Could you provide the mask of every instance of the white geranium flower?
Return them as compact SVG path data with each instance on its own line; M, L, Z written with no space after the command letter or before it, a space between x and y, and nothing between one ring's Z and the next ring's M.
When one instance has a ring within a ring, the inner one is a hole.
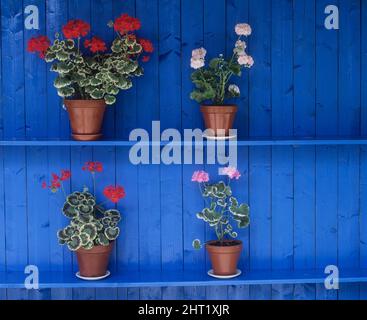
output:
M244 65L245 67L250 68L254 65L254 61L252 57L248 55L244 54L245 55L240 55L238 58L238 62L240 65Z
M192 52L192 58L197 59L204 59L206 55L207 52L205 48L201 47L202 48L194 49Z
M199 69L205 66L205 62L204 59L198 58L200 59L196 58L191 58L191 64L190 64L193 69Z
M240 89L237 85L233 84L231 84L230 86L229 84L228 91L230 92L236 96L239 96L240 94Z
M246 23L240 23L235 26L235 31L237 35L242 36L247 36L251 35L252 31L252 29L250 25Z

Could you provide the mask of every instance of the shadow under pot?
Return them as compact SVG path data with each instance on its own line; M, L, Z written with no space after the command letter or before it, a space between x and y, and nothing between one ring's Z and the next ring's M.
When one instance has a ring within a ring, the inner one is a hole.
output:
M212 265L214 275L223 276L230 276L236 274L238 262L242 251L243 245L242 241L238 240L225 240L221 241L215 240L206 243L206 249L209 255Z
M101 130L106 106L104 99L98 100L71 100L65 99L64 102L66 108L68 112L72 131L72 135L73 139L81 141L92 141L99 140L102 136Z
M76 252L78 263L80 276L90 278L95 278L102 277L106 275L109 262L110 255L113 248L114 242L112 242L107 246L96 246L89 250L82 248L78 249Z
M202 113L206 129L212 129L214 136L219 137L229 137L229 130L233 128L233 124L237 111L238 107L235 105L224 105L220 106L208 105L202 105L200 109L201 113Z

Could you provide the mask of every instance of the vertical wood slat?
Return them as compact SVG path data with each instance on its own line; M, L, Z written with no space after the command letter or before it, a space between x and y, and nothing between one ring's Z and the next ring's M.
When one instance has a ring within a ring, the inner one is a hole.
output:
M211 59L220 55L218 54L225 54L226 48L226 15L225 2L220 0L204 0L203 23L204 39L204 46L207 51L207 63ZM206 287L206 298L210 300L226 300L228 295L227 287ZM218 180L218 165L205 164L205 169L209 174L212 182ZM206 227L206 241L211 240L216 238L212 228ZM211 267L211 263L208 255L207 254L206 267L209 271Z
M360 133L360 116L361 112L360 103L361 92L360 77L361 58L360 29L360 1L356 0L342 1L340 4L340 22L342 26L339 35L339 68L340 72L339 81L339 134L344 136L357 135ZM339 147L338 158L338 175L339 179L338 196L338 264L340 269L344 268L359 267L359 261L359 174L359 148L350 146ZM359 284L341 285L339 293L339 299L359 299Z
M182 55L182 128L202 128L202 120L199 113L197 103L189 99L192 89L192 83L190 77L192 70L189 64L192 50L203 46L203 0L198 1L194 0L189 0L185 1L181 1L181 27ZM195 238L204 241L205 237L204 227L201 220L196 219L195 214L203 208L203 202L199 190L196 184L190 181L194 170L202 170L202 166L193 164L194 165L185 165L182 167L183 175L183 226L184 248L184 269L187 271L191 269L200 270L200 272L205 272L205 250L198 251L193 249L192 242ZM184 299L205 299L205 287L184 287Z
M49 242L44 241L49 237L49 217L48 206L44 206L40 209L40 204L47 204L48 196L46 192L40 190L42 177L47 170L47 147L38 147L26 149L27 173L27 188L28 246L29 264L36 265L41 271L50 269ZM34 109L34 101L38 101L37 106L41 112L46 111L47 105L46 82L46 76L47 68L43 60L36 55L25 54L24 58L25 86L25 117L26 137L43 138L47 137L47 119L40 116ZM40 33L45 35L45 16L46 10L44 1L24 1L24 7L31 4L36 5L39 10L39 17L42 27ZM47 290L29 291L29 298L37 300L48 299L51 297L51 290ZM26 47L28 40L37 34L38 36L38 31L24 29L24 46Z
M329 2L326 0L316 1L316 136L325 136L336 135L338 131L338 33L336 30L331 31L326 29L324 25L325 17L324 11ZM337 147L324 146L316 147L316 237L316 267L322 269L329 265L337 263L337 186L338 182L337 171ZM316 299L337 299L337 292L334 290L326 290L324 285L316 285ZM339 5L339 1L335 1L335 5Z
M360 213L360 267L363 268L367 267L367 227L367 188L366 190L367 182L367 150L366 146L361 146L360 171ZM361 48L361 112L361 134L362 136L367 134L367 65L367 3L362 1L361 4L361 41L362 39ZM361 284L360 289L360 299L367 299L367 288L366 284Z
M316 115L315 110L315 64L316 60L315 39L316 29L315 4L315 0L303 0L294 2L294 20L293 54L294 58L293 62L294 92L294 136L313 136L315 132ZM294 267L296 269L313 269L315 265L315 153L315 147L307 147L303 148L294 148ZM294 285L294 299L315 299L315 285Z
M293 57L292 53L293 45L293 13L292 2L288 0L272 1L272 115L272 136L293 136L293 94L294 90L293 77ZM272 147L272 154L272 228L271 232L272 242L272 269L291 269L293 265L293 153L293 147ZM293 297L293 285L272 285L272 295L273 299L288 299Z
M124 186L126 191L126 198L118 205L118 209L122 212L121 234L117 241L117 267L119 271L126 272L139 269L139 227L138 184L138 168L130 163L129 158L129 150L125 148L116 148L116 181ZM116 137L119 139L124 139L128 137L130 132L137 127L137 110L138 106L136 98L136 83L141 79L136 79L132 88L120 95L114 107L116 108L116 116L119 121L116 121ZM118 0L114 0L113 5L113 17L116 18L123 13L127 13L135 17L135 0L130 0L122 2ZM139 299L139 288L130 288L128 289L118 289L119 299Z
M139 190L139 244L140 270L161 270L161 232L160 227L161 223L160 194L160 165L154 165L148 166L141 166L138 168ZM137 83L137 100L139 101L138 116L138 127L150 128L153 120L158 120L160 116L158 91L159 93L159 47L158 43L159 39L158 34L159 29L158 12L158 0L136 0L136 14L142 22L142 31L139 36L150 39L156 49L149 62L145 67L145 75ZM140 295L142 299L160 299L162 292L161 288L146 288L140 290ZM156 160L152 158L152 164Z
M4 126L3 130L5 138L13 137L20 138L25 138L24 72L23 56L24 58L23 45L24 38L23 29L23 1L13 2L5 2L1 2L2 23L1 27L2 35L2 75L7 74L7 81L2 81L2 103L7 106L3 110L4 122ZM5 232L6 242L6 262L8 271L15 270L23 271L28 262L27 223L26 198L26 157L25 148L21 148L17 150L5 150L4 155L4 181L6 181L5 195L5 210L6 228ZM28 292L24 289L9 289L7 295L8 299L14 299L19 300L28 298Z
M249 19L249 1L232 0L226 2L226 54L230 57L233 53L233 49L238 37L235 32L235 25L238 23L248 23ZM232 82L240 86L241 93L241 97L234 102L238 105L238 110L234 127L239 129L238 137L248 137L249 113L249 72L245 69L241 78L234 77ZM241 148L237 150L239 162L238 168L242 176L240 180L232 185L234 194L238 195L239 199L244 202L248 203L249 189L249 167L248 156L249 148ZM240 230L239 235L239 239L243 241L243 250L239 264L239 268L244 271L249 268L250 247L249 238L249 227L245 230ZM228 299L250 299L250 286L232 286L228 288ZM248 46L248 51L251 55L251 37L245 40Z
M58 244L56 232L68 223L68 219L61 214L60 209L63 203L61 194L55 194L48 197L49 224L50 262L52 270L68 271L72 273L72 253L65 247L63 247ZM47 89L47 104L46 108L47 130L47 138L59 137L68 138L70 134L68 121L66 120L67 114L62 108L62 101L53 86L53 81L56 74L47 71L46 75ZM62 2L50 0L45 2L46 6L46 14L45 27L49 38L53 40L56 32L60 31L62 25L67 21L68 11L68 4L66 0ZM58 172L62 169L70 169L70 148L48 148L48 169L44 173L44 179L48 180L51 172ZM52 299L59 300L72 300L72 289L51 289L51 295ZM70 181L64 185L66 193L70 192Z
M250 71L249 99L250 103L249 112L250 121L249 128L249 133L251 137L271 136L271 26L272 16L271 1L267 0L263 1L249 0L249 21L254 31L251 38L251 54L256 60L256 64ZM249 150L249 202L252 214L250 228L250 250L251 252L250 263L250 269L271 269L271 148L267 147L262 148L252 147ZM250 286L250 295L251 299L271 299L271 286Z
M168 128L174 128L181 131L181 30L180 7L180 0L165 0L159 2L159 81L160 113L161 129L162 131ZM182 204L182 171L180 167L175 165L168 165L160 164L161 212L161 233L162 271L177 270L183 269ZM182 299L184 294L183 288L170 288L162 288L162 299ZM162 148L162 154L170 151ZM171 90L166 90L169 82Z

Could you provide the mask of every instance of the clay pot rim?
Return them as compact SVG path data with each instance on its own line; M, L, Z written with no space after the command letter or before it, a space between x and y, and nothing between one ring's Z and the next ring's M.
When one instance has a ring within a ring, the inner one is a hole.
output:
M237 105L231 104L227 105L201 105L200 110L203 113L236 113L238 109Z
M115 241L111 241L108 246L101 246L103 245L94 246L92 249L88 250L81 247L75 252L82 254L97 254L106 253L112 251L113 246Z
M84 108L82 109L89 108L106 108L107 105L104 99L64 99L64 103L66 107L71 108Z
M224 242L230 242L234 241L238 243L237 244L232 246L224 246L226 247L216 246L212 245L212 243L219 241L217 240L213 240L206 242L205 246L207 250L208 251L212 253L222 253L224 254L229 253L233 253L241 251L243 247L243 242L240 240L224 240Z

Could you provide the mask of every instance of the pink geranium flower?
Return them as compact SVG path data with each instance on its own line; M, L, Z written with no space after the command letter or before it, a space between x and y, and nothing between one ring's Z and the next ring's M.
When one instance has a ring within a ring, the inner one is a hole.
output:
M209 181L209 174L207 172L203 171L195 171L192 177L192 181L200 183L207 182Z
M238 180L241 176L240 172L235 168L233 167L222 168L222 173L223 175L227 175L231 180L234 179Z

